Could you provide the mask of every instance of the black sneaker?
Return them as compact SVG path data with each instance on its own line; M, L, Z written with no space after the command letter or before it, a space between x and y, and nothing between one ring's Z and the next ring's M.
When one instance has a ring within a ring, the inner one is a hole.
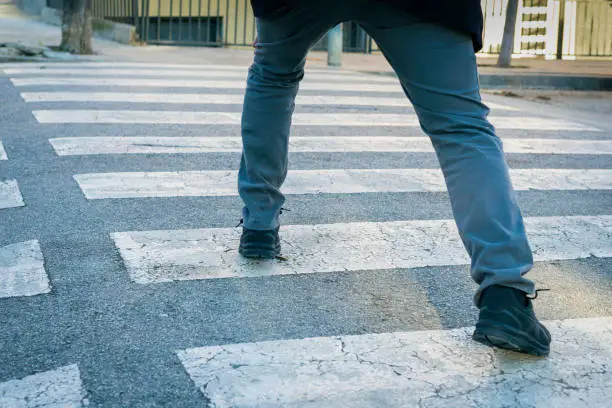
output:
M239 253L246 258L252 258L273 259L280 255L281 247L279 233L279 228L272 230L254 230L243 228L239 248Z
M517 289L495 285L486 289L481 298L479 307L480 311L479 319L473 336L474 340L484 344L528 354L539 356L548 356L550 347L551 337L549 331L536 319L531 300L525 293Z

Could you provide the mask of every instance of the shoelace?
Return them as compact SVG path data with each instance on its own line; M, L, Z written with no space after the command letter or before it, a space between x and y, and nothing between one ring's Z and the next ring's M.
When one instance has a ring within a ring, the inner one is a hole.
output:
M280 215L284 214L283 213L283 211L289 212L291 211L290 209L281 207L279 214ZM234 227L237 228L244 224L244 220L242 217L239 221L239 223Z
M551 289L536 289L535 291L535 295L533 296L526 295L527 298L531 300L533 300L537 299L539 292L546 291L551 291Z

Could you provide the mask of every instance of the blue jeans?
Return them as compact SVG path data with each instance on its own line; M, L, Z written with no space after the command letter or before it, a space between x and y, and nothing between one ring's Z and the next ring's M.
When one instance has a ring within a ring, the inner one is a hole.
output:
M534 284L522 276L533 267L533 259L524 228L522 217L509 176L501 142L487 118L489 110L481 101L476 60L470 36L422 20L395 8L372 0L325 0L325 6L317 7L318 0L296 0L295 5L273 18L257 19L258 42L253 63L249 72L242 119L243 152L238 181L239 193L244 203L243 216L246 229L267 230L279 227L279 213L285 199L279 190L286 177L288 162L288 142L294 103L300 81L303 77L306 56L310 48L331 28L343 21L352 20L360 24L375 40L400 79L404 92L413 104L422 128L431 139L444 174L460 236L471 258L471 276L481 286L475 297L476 303L484 289L491 285L505 285L532 294Z

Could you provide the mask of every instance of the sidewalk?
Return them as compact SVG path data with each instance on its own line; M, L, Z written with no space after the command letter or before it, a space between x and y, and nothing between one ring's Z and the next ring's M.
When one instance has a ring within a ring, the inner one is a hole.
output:
M570 61L566 60L548 60L532 58L514 58L513 67L505 69L495 67L497 57L478 57L480 83L483 88L522 88L572 90L603 90L612 91L612 58ZM393 71L385 59L380 53L370 55L358 54L343 54L343 68L349 70L374 73L385 75L395 75ZM311 53L309 59L312 65L326 65L326 53Z
M495 68L496 58L478 58L482 88L528 88L578 90L612 90L612 58L571 61L547 61L542 59L520 58L513 60L514 67L509 69ZM94 39L93 44L96 55L79 58L84 60L146 62L155 63L196 64L249 65L252 60L252 48L217 48L161 46L131 46L100 39ZM33 17L24 15L11 4L2 3L8 0L0 0L0 42L18 42L34 46L60 44L60 28L37 21ZM342 69L386 75L393 75L393 71L382 55L378 53L370 55L344 53L343 58L343 65ZM308 67L326 67L326 52L311 52L308 57Z

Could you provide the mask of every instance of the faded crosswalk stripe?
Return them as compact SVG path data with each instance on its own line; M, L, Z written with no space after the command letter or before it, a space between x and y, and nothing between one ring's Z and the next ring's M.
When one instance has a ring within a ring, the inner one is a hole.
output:
M30 103L61 102L116 102L157 104L161 103L170 104L242 104L245 95L237 94L214 94L140 93L96 92L24 92L20 94L25 101ZM368 106L372 105L387 106L409 106L408 98L346 96L326 95L327 96L299 95L296 98L296 105L357 105Z
M436 407L501 406L515 407L546 406L561 408L586 407L608 407L611 389L609 368L612 364L612 317L546 322L555 340L550 359L518 359L510 353L500 353L470 340L473 328L431 331L404 332L270 341L195 348L177 352L185 370L213 407L325 408L415 407L419 406Z
M93 61L91 62L80 62L75 64L74 62L30 63L25 64L21 63L8 64L3 64L0 69L7 73L14 73L24 72L24 70L43 70L53 71L57 69L75 68L92 69L124 68L137 69L174 69L199 71L206 70L215 70L247 72L249 66L213 64L186 64L127 62L113 62ZM356 75L361 76L364 74L358 72L325 68L316 68L307 66L307 72L330 73L351 76ZM124 71L129 73L129 70Z
M0 209L12 208L17 207L21 207L25 205L18 184L16 180L0 180Z
M165 137L146 136L134 137L108 136L54 138L49 140L58 156L113 154L171 154L196 153L242 152L242 140L238 137L183 137L179 136ZM434 151L429 138L416 136L412 137L378 136L345 136L323 137L294 136L289 139L290 152L419 152L428 153ZM505 153L542 154L573 154L608 155L612 154L612 140L587 140L522 138L503 138Z
M39 244L37 240L32 240L0 247L0 298L20 296L31 296L50 292L51 288L49 282L45 269L43 255Z
M73 176L88 199L151 197L219 196L233 196L238 194L236 186L237 171L182 171L180 172L139 172L78 174ZM325 170L295 170L290 172L282 188L284 194L324 194L385 193L408 192L432 192L447 191L441 170L437 169L327 169ZM612 190L612 170L590 169L514 169L510 171L515 190Z
M37 373L20 379L0 383L0 407L11 408L74 408L87 406L86 394L82 385L79 370L76 364L73 364L49 371Z
M200 112L176 111L101 110L36 110L32 112L40 123L68 123L139 124L231 125L240 125L241 112ZM394 126L415 127L420 125L416 115L400 114L364 113L295 113L292 121L294 125L327 126ZM598 132L602 130L591 126L565 120L528 116L519 117L490 117L491 121L498 129L537 130L591 131Z
M58 76L81 77L138 77L142 78L149 77L189 79L198 78L217 78L237 80L245 82L248 74L246 69L242 71L217 69L196 70L176 69L167 70L139 68L129 70L112 68L101 68L93 70L89 70L70 68L63 68L48 70L43 70L32 68L24 68L20 69L5 69L6 75L18 75L18 77L31 76L37 77ZM395 78L387 76L367 75L348 75L336 72L316 72L306 71L305 78L309 80L315 80L341 82L356 83L360 82L396 84L399 81Z
M3 145L1 141L0 142L0 160L8 160L8 158L5 150Z
M198 88L221 89L246 89L246 80L214 80L194 79L190 80L182 79L144 78L128 78L124 77L116 78L82 77L51 77L37 76L28 78L12 77L11 82L17 87L52 85L67 86L106 87L116 86L168 88ZM316 82L306 79L300 83L300 89L305 90L330 91L346 90L366 92L402 92L399 83L354 83Z
M119 232L111 234L133 281L142 284L180 280L211 279L235 277L248 277L423 267L442 265L461 265L470 263L452 220L416 220L392 222L369 222L283 226L281 237L284 243L283 255L288 259L281 261L256 261L243 259L236 252L240 233L237 228ZM612 215L592 216L528 217L525 221L536 261L548 261L612 256L612 244L609 239L612 232Z
M45 103L52 102L99 102L167 104L243 104L244 95L228 94L198 94L156 93L129 93L107 92L24 92L20 94L25 102ZM315 105L338 106L370 106L403 107L413 109L407 97L348 96L330 95L319 96L298 94L296 101L296 106L311 106ZM486 105L492 109L518 111L516 108L492 102L486 101Z

